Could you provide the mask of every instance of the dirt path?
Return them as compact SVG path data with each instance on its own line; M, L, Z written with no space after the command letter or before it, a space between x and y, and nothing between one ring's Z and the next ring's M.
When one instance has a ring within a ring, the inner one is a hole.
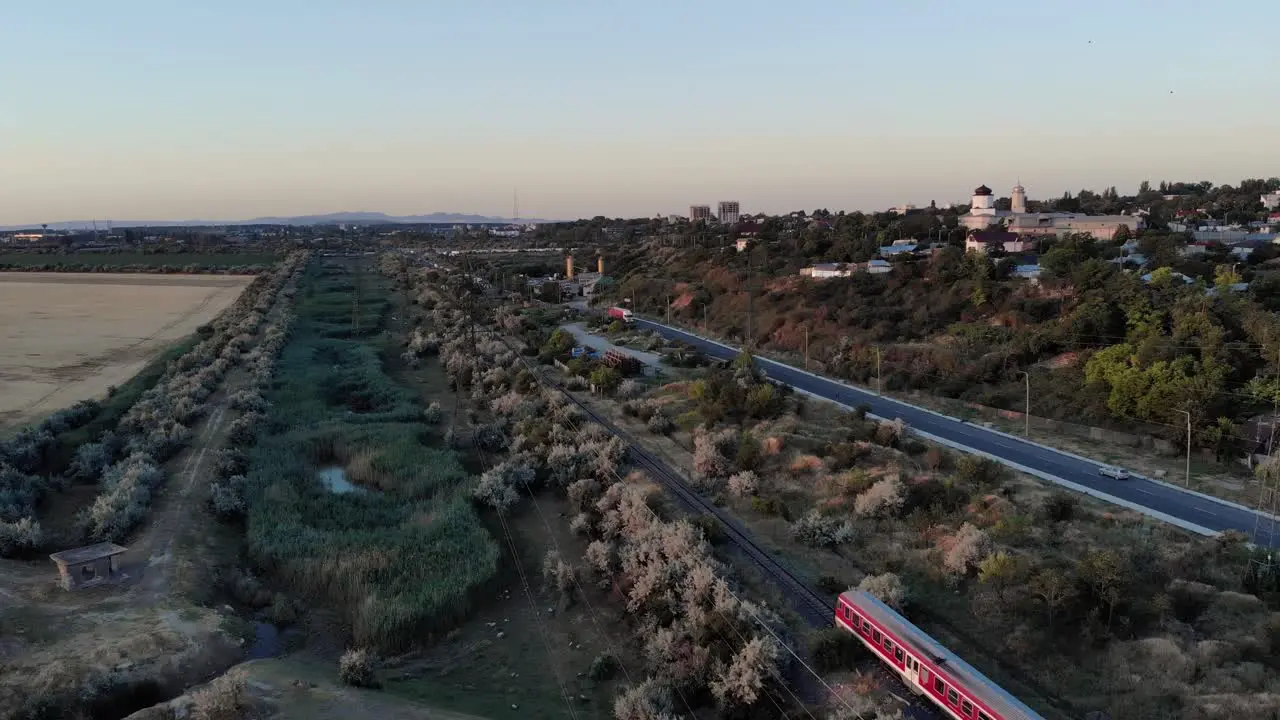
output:
M212 454L225 445L227 427L237 414L227 407L229 397L244 381L243 377L233 379L229 372L224 388L213 396L209 411L195 429L193 440L184 450L165 465L170 477L153 505L152 520L146 530L129 547L129 552L125 554L123 565L135 579L129 594L146 602L160 599L169 592L175 563L174 546L182 533L191 531L198 525L192 520L207 512L204 507L208 484L212 477Z

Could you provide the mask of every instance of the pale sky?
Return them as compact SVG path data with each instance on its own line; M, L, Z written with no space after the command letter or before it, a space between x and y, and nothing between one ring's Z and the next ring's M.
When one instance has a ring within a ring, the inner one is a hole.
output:
M1032 198L1112 185L1131 193L1142 179L1228 182L1280 175L1280 2L1161 0L885 1L621 0L63 0L3 3L0 25L0 224L96 219L226 219L364 210L406 215L439 211L509 216L518 187L521 217L640 216L686 212L688 205L738 199L744 212L828 208L849 210L964 200L982 182L1004 194L1020 178Z

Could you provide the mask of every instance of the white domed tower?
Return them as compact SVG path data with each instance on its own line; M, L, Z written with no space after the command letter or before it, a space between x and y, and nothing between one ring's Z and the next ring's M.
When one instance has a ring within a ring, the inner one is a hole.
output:
M971 206L971 213L976 215L983 214L994 214L995 209L993 191L984 184L975 189L973 194Z
M1026 213L1026 197L1025 190L1020 182L1013 187L1011 197L1011 213L1020 214Z

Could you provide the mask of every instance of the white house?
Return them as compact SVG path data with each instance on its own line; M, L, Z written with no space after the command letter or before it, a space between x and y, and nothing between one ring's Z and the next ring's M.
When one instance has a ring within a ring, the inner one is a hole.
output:
M892 272L892 266L888 261L881 259L873 259L864 264L865 271L871 274L886 274Z

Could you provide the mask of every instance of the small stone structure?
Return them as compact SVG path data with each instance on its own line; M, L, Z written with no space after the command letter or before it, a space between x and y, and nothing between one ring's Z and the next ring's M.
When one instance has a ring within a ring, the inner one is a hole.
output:
M126 552L127 548L108 542L62 551L49 556L57 566L60 574L59 582L64 589L73 590L90 587L106 583L116 583L126 578L117 565L117 556Z

